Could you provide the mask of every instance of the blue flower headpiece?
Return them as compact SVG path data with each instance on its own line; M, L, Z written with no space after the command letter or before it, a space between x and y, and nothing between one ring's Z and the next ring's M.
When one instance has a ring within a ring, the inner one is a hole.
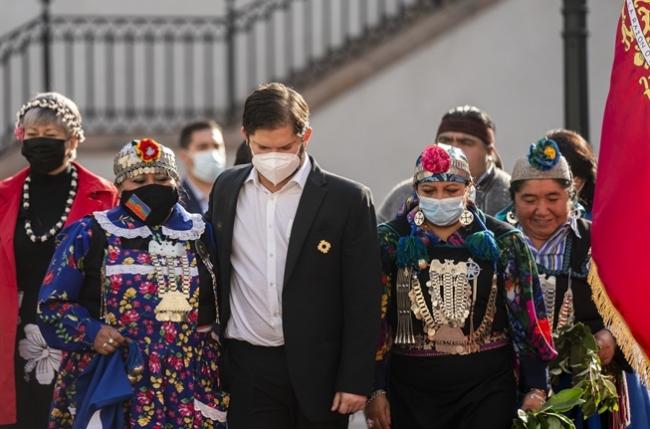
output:
M545 137L536 142L538 143L531 144L528 156L528 161L530 165L539 170L546 171L551 170L560 161L561 155L558 145L554 140Z

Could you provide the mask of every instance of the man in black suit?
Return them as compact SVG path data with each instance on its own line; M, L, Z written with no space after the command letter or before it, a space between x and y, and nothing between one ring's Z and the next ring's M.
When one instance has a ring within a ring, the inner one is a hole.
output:
M375 349L379 332L380 304L380 267L374 210L369 190L362 185L324 171L306 151L312 132L308 125L309 108L301 95L280 83L263 84L247 98L244 108L242 133L253 154L252 163L227 170L215 181L207 215L214 228L218 247L221 322L224 329L224 381L232 395L228 419L230 429L270 428L287 429L347 428L348 415L363 408L372 386Z

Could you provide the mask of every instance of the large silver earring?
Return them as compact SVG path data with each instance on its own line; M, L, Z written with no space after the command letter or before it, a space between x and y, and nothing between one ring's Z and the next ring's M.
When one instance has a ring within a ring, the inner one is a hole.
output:
M461 215L459 219L460 224L463 226L467 226L471 224L474 220L474 215L469 210L465 209Z
M518 222L518 220L514 213L512 211L508 211L506 217L507 222L512 225L516 225Z
M425 219L424 213L421 210L417 209L419 210L415 213L414 220L415 225L420 226L424 223Z
M580 219L582 216L582 210L574 205L574 206L571 210L568 216L570 221L574 221Z

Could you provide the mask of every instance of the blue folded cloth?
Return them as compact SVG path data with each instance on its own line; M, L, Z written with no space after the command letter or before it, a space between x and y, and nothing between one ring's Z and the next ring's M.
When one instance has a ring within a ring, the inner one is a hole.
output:
M125 362L119 350L107 356L97 354L77 380L77 409L72 429L86 429L93 420L93 427L100 427L104 429L123 429L125 420L123 403L133 397L133 389L129 376L141 372L143 363L140 351L136 343L131 341L128 345L128 352L127 361Z
M627 381L630 406L630 417L631 423L628 429L646 429L650 427L650 393L647 387L642 384L637 374L635 373L625 373Z

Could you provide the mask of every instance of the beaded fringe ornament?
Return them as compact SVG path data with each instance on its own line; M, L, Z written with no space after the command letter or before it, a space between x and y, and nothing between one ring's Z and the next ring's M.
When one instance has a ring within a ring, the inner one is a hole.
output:
M173 290L165 293L161 298L161 300L155 309L156 317L158 321L164 321L181 322L186 318L186 314L192 310L192 307L189 303L185 294L177 290Z
M398 268L396 286L397 310L398 318L397 330L395 340L395 344L415 344L411 313L411 300L409 296L411 288L411 278L415 275L409 267Z

